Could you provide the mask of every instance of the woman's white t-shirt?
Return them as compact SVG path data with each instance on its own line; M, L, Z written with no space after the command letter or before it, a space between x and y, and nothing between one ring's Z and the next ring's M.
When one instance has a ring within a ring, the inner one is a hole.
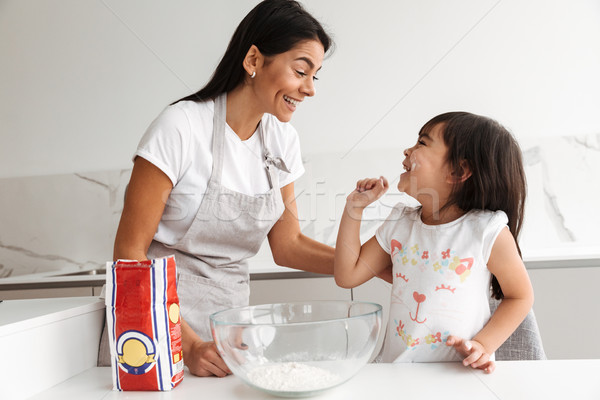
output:
M210 100L204 102L182 101L167 107L151 124L142 138L133 158L140 156L153 164L168 176L174 187L169 196L154 239L168 245L174 245L180 240L190 227L198 211L212 173L212 150L214 101ZM257 130L248 140L242 141L230 127L226 124L222 178L222 185L232 190L248 195L254 196L266 193L270 189L264 162L260 136ZM298 134L291 124L281 122L272 114L264 114L261 123L264 129L266 146L274 157L281 157L291 173L279 170L280 187L283 187L299 178L304 172L301 156Z
M490 316L489 300L491 275L487 266L493 245L499 233L507 226L508 218L503 211L472 210L456 220L449 223L438 225L427 225L422 222L420 208L400 204L395 206L388 218L376 232L376 238L383 250L390 254L393 267L393 280L389 319L384 343L380 358L384 362L420 362L457 361L462 360L453 348L445 345L448 335L454 335L471 340L488 321Z

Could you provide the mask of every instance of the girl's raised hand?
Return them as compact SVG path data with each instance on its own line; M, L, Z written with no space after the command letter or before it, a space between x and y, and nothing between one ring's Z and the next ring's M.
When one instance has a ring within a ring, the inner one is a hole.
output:
M482 344L474 340L466 340L456 336L451 335L447 337L446 346L453 346L459 354L466 358L463 359L463 365L483 370L487 373L492 373L495 368L495 362L490 360L490 355L483 346Z
M378 178L369 178L357 181L356 189L347 197L347 206L353 209L357 209L360 211L380 198L387 191L389 186L386 178L382 176Z

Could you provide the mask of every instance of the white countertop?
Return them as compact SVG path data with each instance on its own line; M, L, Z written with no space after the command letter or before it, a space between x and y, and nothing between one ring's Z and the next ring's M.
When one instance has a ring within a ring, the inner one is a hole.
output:
M600 381L597 376L600 369L600 360L555 360L551 361L510 361L498 362L496 372L489 374L463 367L460 363L390 364L368 364L351 380L313 398L330 400L341 399L440 399L514 400L523 399L600 399ZM122 399L216 399L221 400L238 399L247 400L275 398L248 386L235 376L220 378L201 378L190 375L188 370L182 383L170 392L124 392L112 391L111 369L107 367L90 369L32 398L48 400L79 399L93 400Z
M2 299L1 290L14 290L52 288L79 287L100 287L104 285L106 278L106 274L74 275L69 275L72 273L80 273L86 271L70 268L62 270L56 271L47 271L34 274L20 275L0 279L0 299ZM327 275L317 274L275 265L273 261L258 261L251 264L250 277L251 280L302 278L315 277L322 277Z
M563 246L558 248L538 249L534 251L523 251L523 258L527 269L568 268L600 267L600 249L596 247L585 247L574 245L572 246ZM34 274L22 275L0 279L0 300L1 298L1 290L18 290L34 288L52 288L102 286L105 281L105 274L89 275L68 275L83 271L72 267L59 271L47 271ZM274 263L268 246L263 246L258 254L249 260L250 279L255 280L323 277L327 276L279 266Z
M104 302L97 297L88 296L90 297L76 297L44 299L8 300L0 303L0 337L15 333L69 318L104 308Z

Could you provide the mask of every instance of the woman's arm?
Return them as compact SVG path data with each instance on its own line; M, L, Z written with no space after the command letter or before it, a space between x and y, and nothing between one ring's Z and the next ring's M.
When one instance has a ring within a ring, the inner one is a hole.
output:
M171 181L158 167L141 157L135 159L133 170L127 190L123 212L120 221L116 236L113 257L115 259L146 260L148 249L158 227L167 200L172 188ZM193 374L200 376L208 376L215 375L221 377L231 373L219 355L214 342L203 342L182 317L181 321L182 337L182 347L185 363Z
M158 167L141 157L136 157L129 184L127 188L124 206L116 236L113 256L114 260L120 259L147 260L147 251L155 234L165 207L166 201L172 189L171 181Z
M282 216L273 227L268 235L269 244L276 264L279 265L311 272L333 275L334 271L334 248L314 240L302 234L299 226L297 208L295 200L294 184L290 183L281 189L285 210ZM381 273L377 276L390 283L392 282L391 267Z
M359 181L357 185L357 189L348 196L345 208L341 220L336 244L334 270L335 279L338 286L345 288L353 288L380 274L392 265L390 256L384 251L374 236L361 247L360 238L360 227L364 208L382 196L387 189L387 182L384 178Z
M493 362L489 361L491 354L495 352L517 328L532 307L534 299L533 291L529 277L518 251L513 237L508 229L504 228L498 236L493 246L488 263L488 268L496 277L504 295L503 299L489 321L471 341L450 336L447 341L447 345L453 345L462 354L466 356L462 363L466 366L470 366L491 372L495 369Z
M268 235L269 244L276 264L282 266L313 272L324 274L333 274L333 267L334 249L331 247L307 237L301 233L298 218L297 207L295 199L294 184L290 183L281 189L283 199L285 207L284 213L271 229Z

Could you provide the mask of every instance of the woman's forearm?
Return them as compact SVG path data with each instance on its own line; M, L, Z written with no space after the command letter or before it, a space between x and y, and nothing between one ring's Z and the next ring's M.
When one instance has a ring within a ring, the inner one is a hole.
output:
M184 354L184 360L185 358L185 353L190 354L193 343L197 341L201 341L200 337L196 334L186 321L180 316L182 336L182 350Z
M275 258L275 262L279 265L305 271L331 275L333 274L334 248L319 242L308 237L301 233L294 238L289 240L285 250L280 252L280 256Z
M135 260L140 261L147 260L147 256L146 251L139 247L137 248L133 246L128 246L117 240L116 239L113 255L113 260L115 261L119 259L124 260Z

